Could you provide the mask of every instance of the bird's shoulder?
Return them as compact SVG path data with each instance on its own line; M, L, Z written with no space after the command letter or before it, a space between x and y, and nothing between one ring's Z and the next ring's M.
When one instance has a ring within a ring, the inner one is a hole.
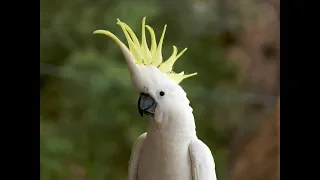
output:
M133 146L133 149L140 148L142 148L140 147L144 144L143 143L147 136L147 132L146 132L142 134L138 137Z
M196 166L203 166L215 168L215 165L213 157L211 152L208 146L200 140L199 139L195 139L191 141L189 145L189 153L191 157L193 165Z

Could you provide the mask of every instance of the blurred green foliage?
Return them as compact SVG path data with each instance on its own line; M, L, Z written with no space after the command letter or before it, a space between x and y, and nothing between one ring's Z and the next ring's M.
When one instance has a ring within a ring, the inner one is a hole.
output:
M64 68L70 68L76 71L59 71L60 76L52 76L45 74L41 74L40 101L40 163L42 180L58 180L81 179L79 174L83 173L86 178L91 180L114 179L124 179L127 175L127 168L132 146L137 137L146 131L148 120L140 118L137 111L136 103L138 96L131 85L130 79L121 53L117 45L111 40L105 36L91 34L95 29L107 29L115 33L121 40L125 40L121 30L116 23L116 17L130 25L136 33L140 35L142 17L147 16L147 23L153 27L159 37L165 22L168 26L164 43L164 59L172 52L172 45L176 45L180 51L187 46L189 50L178 60L175 71L198 72L198 75L182 82L182 86L187 93L194 111L197 127L197 134L211 149L215 157L218 179L226 179L226 160L228 140L233 121L238 118L236 110L238 105L222 101L214 101L210 92L214 90L235 90L238 86L237 72L236 68L225 60L216 33L209 28L212 21L208 20L207 24L203 24L204 20L193 11L194 1L182 1L138 0L134 1L96 0L59 0L55 1L41 0L40 25L40 62L55 65ZM74 171L78 167L83 171Z

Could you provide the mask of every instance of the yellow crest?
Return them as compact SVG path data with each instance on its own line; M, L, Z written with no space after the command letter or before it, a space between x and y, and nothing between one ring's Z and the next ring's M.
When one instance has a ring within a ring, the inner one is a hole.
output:
M177 73L173 72L173 66L176 61L187 49L186 48L177 55L177 47L173 45L173 52L171 56L165 61L163 61L162 52L162 46L165 33L166 29L166 25L165 25L158 45L157 46L154 30L149 26L145 24L146 18L145 16L142 21L142 36L141 45L132 29L125 23L117 19L117 23L122 29L128 42L130 52L131 52L137 65L152 65L158 68L163 73L167 74L167 76L178 84L184 79L195 75L198 73L194 73L185 75L184 72ZM103 30L97 30L92 33L97 34L103 34L108 36L114 40L118 45L124 45L114 34L109 31ZM149 50L146 39L145 31L146 27L149 32L151 37L151 49Z

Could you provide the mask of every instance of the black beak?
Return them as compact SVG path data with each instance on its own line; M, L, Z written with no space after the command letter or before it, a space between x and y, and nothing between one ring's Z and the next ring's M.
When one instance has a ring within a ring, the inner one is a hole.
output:
M147 94L141 93L138 101L138 107L139 113L143 118L143 114L145 114L153 116L154 112L155 112L156 104L155 100L150 96Z

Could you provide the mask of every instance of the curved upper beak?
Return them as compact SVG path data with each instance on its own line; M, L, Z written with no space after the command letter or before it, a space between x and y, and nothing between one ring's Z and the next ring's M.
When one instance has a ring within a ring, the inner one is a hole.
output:
M153 98L147 94L141 93L138 101L138 109L139 113L143 118L143 114L145 114L153 116L155 111L155 109L157 104Z

